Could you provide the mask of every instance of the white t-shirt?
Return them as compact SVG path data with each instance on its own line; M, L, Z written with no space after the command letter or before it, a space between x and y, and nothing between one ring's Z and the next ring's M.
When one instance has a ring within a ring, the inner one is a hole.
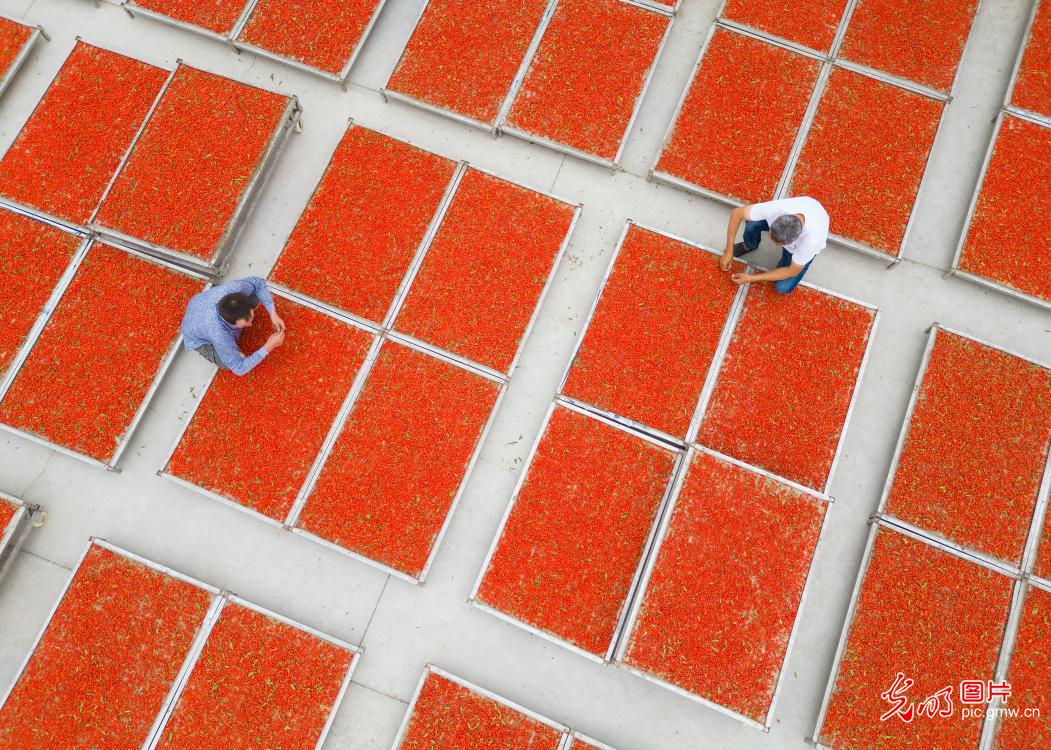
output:
M826 246L830 224L828 214L820 203L812 197L800 196L754 204L749 208L749 218L753 221L766 220L771 226L776 218L788 214L800 214L805 217L801 235L796 241L783 246L793 257L793 262L803 266L815 258Z

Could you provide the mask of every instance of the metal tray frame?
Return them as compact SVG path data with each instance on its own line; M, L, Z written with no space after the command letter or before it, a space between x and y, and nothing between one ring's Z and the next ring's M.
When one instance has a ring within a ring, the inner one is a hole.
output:
M46 515L38 505L27 503L7 493L0 492L0 503L6 502L15 506L16 510L13 516L6 526L0 530L0 582L4 578L21 548L28 534L32 528L42 525ZM39 515L40 523L36 520Z
M507 134L617 171L628 141L633 130L643 102L652 82L656 68L663 54L676 19L673 12L669 14L668 9L633 0L619 0L624 4L637 8L642 11L655 13L668 19L666 28L649 67L644 78L642 86L635 98L631 115L620 140L615 156L611 159L594 154L508 124L507 119L534 58L543 36L546 32L550 18L543 24L540 36L534 39L536 44L528 58L528 63L520 73L521 78L512 90L513 94L505 103L497 120L496 127L498 134ZM552 13L557 10L557 0L552 5Z
M436 356L435 358L450 365L459 367L496 384L498 391L494 404L477 438L459 484L419 576L413 576L306 531L296 525L303 509L307 504L322 470L355 406L360 390L345 402L345 412L341 411L334 424L326 443L316 461L314 469L302 489L300 495L285 524L293 533L308 538L415 585L423 584L434 562L485 444L507 390L506 380L472 368L464 368L457 362L447 357ZM377 353L385 340L390 340L421 352L434 356L435 352L414 346L393 336L377 339Z
M710 198L734 207L745 205L745 201L713 189L704 187L658 169L659 162L672 138L686 101L691 91L715 33L720 29L729 33L735 33L815 60L820 63L819 71L791 147L774 192L775 196L779 195L789 175L789 168L795 163L809 129L832 68L825 58L775 38L759 34L746 27L719 18L710 28L684 88L649 171L650 181L672 186L693 194Z
M800 282L803 286L863 307L873 312L872 322L867 334L865 348L828 475L822 490L816 490L696 444L696 439L730 344L743 311L748 288L745 284L739 288L726 321L685 441L561 394L563 388L631 226L656 233L703 251L718 255L714 250L669 233L653 229L629 220L624 226L560 382L558 394L548 408L539 432L526 457L511 497L467 601L479 609L542 638L600 663L612 663L759 728L768 731L781 684L779 678L766 723L762 724L619 663L653 567L693 453L704 452L822 500L834 502L827 492L835 473L874 341L880 314L876 306L807 282ZM600 657L554 635L500 611L478 599L478 593L502 538L541 441L556 407L567 408L620 429L676 454L676 461L627 598L622 609L612 643L605 657ZM802 609L818 550L816 544L797 615ZM794 624L785 659L789 656L795 632Z
M624 3L637 6L644 10L652 11L667 16L674 16L681 6L683 0L675 0L674 6L668 6L661 3L656 0L622 0Z
M518 366L526 342L530 337L551 287L567 253L582 210L581 204L507 178L463 161L463 171L458 171L454 177L446 201L440 207L408 273L403 281L403 285L383 324L388 336L402 343L418 346L437 356L443 356L463 367L476 370L493 377L509 379ZM467 169L478 172L561 203L573 210L573 216L560 246L553 259L547 277L529 320L520 337L518 347L506 372L502 373L492 368L395 330L398 315L411 290L411 286L426 259L426 255L441 229L447 212L455 198L461 180Z
M223 594L219 589L177 572L163 565L146 559L96 537L90 537L75 563L69 576L26 655L10 683L0 695L0 711L22 677L28 665L48 630L55 615L63 602L85 559L93 547L105 549L115 554L208 592L213 598L212 605ZM204 623L204 617L198 628L198 636ZM188 667L184 661L180 674Z
M888 268L895 267L902 259L916 218L916 208L928 179L930 156L944 126L944 104L950 100L943 95L936 97L913 86L906 87L884 75L876 76L855 65L846 66L836 59L822 73L824 80L819 80L820 97L817 102L812 101L813 111L809 110L799 133L798 149L794 148L785 169L783 180L775 195L776 200L790 195L794 175L818 112L820 100L825 94L832 67L838 67L879 82L909 91L914 94L942 102L942 109L931 145L924 160L921 177L912 199L912 205L895 255L862 242L834 233L829 233L829 239L850 249L888 262Z
M1038 492L1038 498L1030 529L1027 543L1022 558L1022 570L1028 576L1030 580L1041 583L1051 590L1051 580L1036 575L1035 570L1041 551L1040 547L1045 524L1051 523L1051 452L1050 450L1045 463L1042 479ZM1051 558L1051 549L1042 551Z
M700 392L698 403L690 422L685 440L680 436L674 436L613 412L588 403L564 393L565 387L597 310L631 227L667 238L693 249L717 257L721 255L718 251L676 235L644 225L629 219L625 224L618 239L597 292L593 299L562 375L558 388L559 398L564 402L617 422L630 429L656 438L680 450L694 440L704 411L710 398L716 376L730 339L740 316L748 286L743 284L738 288L723 327L719 342ZM734 259L743 269L747 263Z
M272 289L278 289L288 298L320 311L348 318L376 331L389 330L425 257L426 252L439 228L451 202L468 167L466 162L458 161L447 185L404 276L397 289L391 303L380 324L340 308L334 304L308 295L291 287L276 282L268 277L268 286ZM311 193L305 211L312 206L320 188L331 169L333 159L330 159ZM452 162L452 160L421 148L407 141L382 134L387 138L423 152ZM356 127L373 132L377 132L355 122L350 117L340 143L344 141L352 128ZM278 260L287 247L291 234L286 240Z
M821 52L722 17L727 0L723 0L716 14L716 20L703 46L650 171L650 180L669 185L734 206L744 205L744 202L713 190L701 187L655 169L673 132L683 105L696 76L714 30L718 27L760 40L822 62L822 67L773 198L778 199L788 197L791 189L791 180L811 130L821 100L825 92L832 69L838 67L946 104L952 99L958 80L958 70L949 93L939 91L858 63L840 58L839 53L852 16L859 0L848 0L831 46L828 52ZM914 222L916 209L927 180L930 155L943 127L944 115L943 111L924 165L922 174L896 255L870 246L865 243L834 233L829 234L830 240L847 248L889 262L888 269L901 262ZM976 17L982 4L980 0L975 12Z
M0 207L40 221L65 231L87 237L94 234L87 229L85 224L79 224L69 219L59 217L42 209L25 204L6 196L0 195ZM34 119L38 113L41 105L53 88L69 59L67 55L58 71L52 76L45 91L37 101L29 115L21 123L15 138L16 142L25 129ZM169 71L168 77L160 88L143 121L139 126L128 147L137 140L146 121L152 114L160 98L170 83L172 71ZM85 42L79 35L75 39L74 51L81 44L127 59L137 61L159 70L164 70L159 66L150 65L136 58ZM122 168L127 156L127 149L119 162L118 171ZM102 195L107 194L115 176L110 178Z
M573 750L576 746L577 742L585 743L594 747L598 750L615 750L613 747L592 738L579 732L574 732L566 737L563 745L562 750Z
M1046 300L1016 289L998 281L963 270L960 265L980 197L985 183L985 179L993 157L1005 116L1012 116L1033 124L1051 127L1051 123L1042 123L1026 117L1019 117L1020 112L1004 106L997 116L991 138L985 154L976 185L968 208L950 269L946 273L984 286L1047 310L1051 310L1051 300Z
M1033 4L1026 24L1023 36L1004 97L1003 108L1010 113L1036 123L1051 127L1051 116L1044 115L1017 107L1011 103L1025 54L1028 48L1039 12L1041 0L1033 0Z
M790 658L799 626L800 618L813 577L814 566L828 522L829 506L835 501L828 495L790 481L726 455L698 445L693 445L688 450L683 462L683 468L676 477L670 494L671 500L658 521L655 541L647 555L642 576L633 593L627 623L615 646L614 663L628 672L740 721L749 726L768 732L772 726L772 720L785 677L785 666ZM645 671L627 664L624 659L636 626L661 549L669 531L679 498L695 456L703 453L759 476L791 488L812 498L823 504L824 513L807 570L789 637L769 706L762 723L754 719Z
M441 201L432 218L409 267L382 322L378 324L342 310L330 303L313 298L279 284L271 286L288 298L369 329L384 337L415 348L492 379L508 380L518 366L526 340L530 337L551 287L567 253L582 210L581 204L504 177L461 160L457 165ZM463 178L469 169L551 199L573 209L573 216L558 250L553 259L547 277L529 320L520 337L518 346L507 372L502 372L404 333L395 330L396 320L410 292L416 278L456 196Z
M1030 588L1042 588L1027 583L1023 578L1015 581L1011 604L1004 637L993 678L998 682L1005 682L1014 653L1017 637L1024 611L1024 603ZM1001 716L990 716L991 710L999 708L1004 704L998 695L989 702L983 722L979 745L979 750L993 750L995 738L999 728Z
M287 104L276 129L269 139L227 222L221 237L209 258L204 259L108 228L98 223L98 214L134 152L140 140L150 123L171 82L185 63L179 59L175 68L164 85L103 194L87 226L88 230L97 234L106 241L163 259L189 270L207 275L214 280L225 271L227 262L247 219L272 173L280 154L292 133L297 129L303 109L295 96L285 97Z
M1051 370L1051 366L992 343L934 322L928 330L927 340L915 381L875 516L885 524L911 533L953 550L958 554L981 560L989 567L1009 575L1018 575L1024 570L1030 570L1036 554L1036 548L1042 528L1042 522L1051 486L1051 456L1045 458L1045 466L1030 528L1019 563L1012 563L981 552L899 518L887 512L886 508L908 436L910 432L917 402L926 375L938 331L950 334L1015 357L1031 364Z
M775 43L799 54L824 60L832 59L837 55L845 36L854 11L859 0L848 0L845 4L832 41L829 50L825 51L817 50L796 42L782 38L740 22L723 17L728 0L722 0L715 14L716 22L726 27L747 35Z
M959 62L948 93L843 57L840 52L855 11L861 0L847 0L829 50L823 51L808 47L800 43L782 38L740 22L722 17L728 0L723 0L716 14L716 23L744 34L777 44L800 54L829 62L835 65L928 97L948 102L953 98L959 78ZM978 0L972 19L977 17L981 9L982 0Z
M27 28L31 29L30 34L0 80L0 98L4 94L28 58L37 41L41 38L50 42L50 38L41 25L29 26L19 21L1 15L0 18Z
M935 539L894 525L874 515L869 522L870 528L863 555L850 600L821 704L812 735L807 741L811 744L824 750L834 750L821 741L821 733L837 680L853 624L863 585L874 554L875 542L879 532L883 530L907 536L927 546L938 549L956 558L973 563L1002 575L1007 579L1020 583L1020 576L1009 574L999 566L995 566L966 552L962 552ZM1016 609L1020 609L1019 603L1013 600L1005 622L1010 629ZM1002 645L1000 661L1006 663L1004 649ZM1013 594L1017 600L1017 586Z
M648 554L654 540L657 523L669 501L674 481L681 470L683 451L653 436L638 433L614 420L610 419L556 396L549 405L539 431L524 460L510 500L505 509L502 519L469 595L468 603L476 608L541 638L601 664L610 663L619 635L626 625L633 592L638 584ZM523 488L537 451L547 431L548 426L556 408L568 409L637 437L669 452L675 459L662 499L655 515L655 520L633 575L633 582L619 612L617 625L606 653L600 656L556 635L501 611L478 598L481 586L499 547L511 515Z
M86 255L96 242L124 252L168 270L203 281L209 286L207 277L167 262L162 259L92 237L82 244L64 273L26 340L19 350L0 386L0 402L6 396L72 282ZM68 456L111 471L120 471L117 464L130 443L132 437L166 375L183 341L181 333L175 337L163 359L132 419L118 439L113 452L108 460L103 461L58 444L43 436L0 422L0 429Z
M568 727L528 709L515 702L505 698L429 663L425 667L406 710L397 734L390 750L399 750L405 739L423 688L428 678L433 675L446 679L473 693L519 713L562 734L559 749L564 747L571 731Z
M246 608L350 653L352 658L316 743L315 750L321 750L335 717L336 712L342 702L364 649L342 641L296 621L249 602L231 593L224 591L214 600L196 637L190 651L162 709L155 721L149 737L143 745L141 750L154 750L161 741L168 722L179 704L182 694L203 651L211 632L227 604Z
M390 83L405 57L412 41L430 5L430 0L426 0L420 10L408 39L403 47L398 59L380 92L385 102L393 100L451 119L457 122L479 128L491 133L495 139L499 134L498 125L506 114L525 77L533 57L557 4L558 0L549 0L544 12L538 22L537 27L519 65L518 70L492 122L484 122L467 115L423 101L390 87Z
M260 0L246 0L238 20L228 32L220 33L176 19L138 5L134 0L122 0L120 5L132 17L139 16L210 39L224 43L239 51L243 51L273 61L338 84L345 89L351 70L376 23L387 1L379 0L372 14L350 56L340 71L334 73L317 68L294 58L288 57L242 41L239 38L255 11Z
M247 514L272 526L281 528L376 568L387 574L417 585L423 583L432 565L478 459L507 389L507 380L502 376L477 365L465 364L454 356L432 347L419 345L413 340L333 310L322 303L307 304L299 297L275 286L270 289L276 296L302 304L374 337L364 360L351 383L348 392L334 418L288 513L283 521L265 515L235 500L176 476L167 470L171 459L189 428L217 373L217 367L192 407L166 456L164 464L158 475L200 495ZM387 341L406 346L496 383L498 392L494 405L476 442L459 486L419 577L415 577L297 527L298 519L306 505L327 460L334 448Z
M881 313L878 307L872 304L806 281L801 281L799 286L851 303L872 311L873 317L866 338L865 348L854 383L847 411L840 429L835 451L823 486L820 490L808 489L823 494L827 494L839 463L852 416L870 357ZM747 299L743 294L739 309L734 312L733 327L726 333L725 347L721 341L719 359L713 363L711 372L715 372L710 384L706 383L706 393L698 407L691 430L689 443L695 442L700 431L711 395L718 384L718 377L721 372L725 357L744 311ZM771 474L778 481L792 485L796 484L789 479ZM749 269L764 271L769 270L757 264L749 264ZM751 470L766 471L750 465Z
M138 5L134 0L120 0L120 6L132 17L141 16L168 26L221 42L230 43L230 32L224 34L180 20ZM257 0L243 0L244 4L240 15L233 28L238 28L244 23L256 4Z
M229 507L246 513L257 519L274 526L286 528L286 523L261 513L233 499L216 492L194 484L167 471L171 460L192 423L212 384L219 371L219 367L213 367L208 380L195 400L169 450L166 455L163 467L156 474L166 479ZM351 383L348 395L337 413L338 418L358 394L378 353L380 340L375 329L343 315L337 315L328 310L309 305L305 305L351 327L374 337L363 362ZM301 301L287 294L280 287L271 287L270 291L275 297ZM332 426L322 445L321 451L330 439L334 442ZM309 478L319 466L319 458L315 458L315 462L307 476ZM298 516L295 504L292 511ZM296 505L300 501L297 495Z
M66 220L49 213L39 210L0 195L0 208L40 222L70 234L76 235L82 238L86 238L93 235L82 226L76 225Z
M91 537L75 565L68 579L11 683L0 697L0 709L19 682L54 618L87 555L93 547L98 547L205 591L211 596L211 602L197 630L181 666L168 692L160 710L143 745L143 750L151 750L156 747L200 656L213 628L226 604L230 603L247 608L351 653L351 662L316 746L316 750L320 750L328 733L335 714L342 701L363 649L327 635L294 620L248 602L233 594L176 571L165 565L149 560L102 539Z
M240 51L244 51L291 67L306 73L337 83L345 90L351 71L388 0L378 0L371 16L357 41L351 54L338 73L332 73L312 66L297 59L279 54L240 40L240 37L255 11L259 0L250 0L247 11L238 22L228 36L227 41Z

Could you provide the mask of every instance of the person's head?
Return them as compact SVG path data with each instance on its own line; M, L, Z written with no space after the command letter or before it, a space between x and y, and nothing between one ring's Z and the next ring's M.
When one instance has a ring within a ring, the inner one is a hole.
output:
M789 244L797 240L800 236L802 232L803 226L798 216L791 214L787 214L781 216L774 220L770 227L770 237L772 241L778 245L784 245Z
M228 323L238 328L246 328L252 324L254 317L254 301L249 295L234 292L225 296L218 302L218 311L221 318Z

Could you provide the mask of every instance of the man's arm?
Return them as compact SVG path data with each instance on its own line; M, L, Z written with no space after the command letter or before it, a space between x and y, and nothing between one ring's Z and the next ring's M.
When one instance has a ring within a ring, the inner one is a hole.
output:
M735 273L732 278L734 282L740 284L764 281L773 282L794 277L803 271L804 267L802 264L793 263L788 266L761 273L750 275L743 273Z
M216 353L224 366L238 376L243 376L253 369L275 348L283 342L284 333L274 333L264 345L248 356L244 356L235 343L229 339L224 339L212 343Z
M720 260L721 269L728 272L732 266L733 256L733 249L739 228L742 222L750 218L749 210L752 204L747 205L733 208L728 222L726 243L723 256Z
M243 284L251 289L243 291L247 294L255 295L268 313L275 330L280 331L285 331L285 325L283 321L276 312L274 301L264 279L255 276L242 279L239 283Z

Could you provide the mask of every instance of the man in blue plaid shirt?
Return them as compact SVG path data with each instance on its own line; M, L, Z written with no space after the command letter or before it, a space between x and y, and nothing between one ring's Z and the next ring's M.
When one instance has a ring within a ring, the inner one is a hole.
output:
M248 373L270 353L285 342L285 324L276 312L273 299L263 279L258 277L247 277L210 288L194 296L189 302L181 324L185 349L196 351L209 361L240 376ZM275 330L261 347L246 357L238 346L238 341L244 329L252 325L256 308L261 305L267 311Z

